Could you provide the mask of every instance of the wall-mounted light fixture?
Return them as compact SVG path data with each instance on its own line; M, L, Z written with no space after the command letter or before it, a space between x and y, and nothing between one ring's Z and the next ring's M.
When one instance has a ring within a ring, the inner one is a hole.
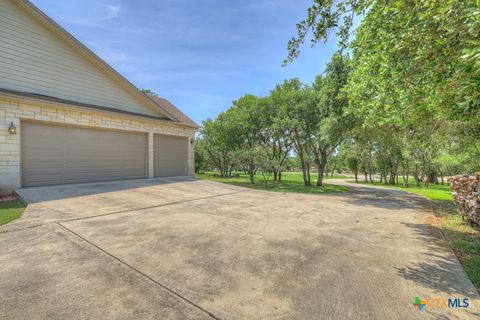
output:
M16 134L16 128L12 121L8 129L9 134Z

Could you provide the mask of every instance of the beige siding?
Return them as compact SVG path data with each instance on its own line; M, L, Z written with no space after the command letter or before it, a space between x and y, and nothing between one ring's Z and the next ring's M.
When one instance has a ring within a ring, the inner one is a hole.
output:
M120 109L126 111L159 116L159 112L145 105L108 76L93 65L85 57L69 46L39 23L27 15L9 0L0 0L0 88L42 94L69 100L93 104Z

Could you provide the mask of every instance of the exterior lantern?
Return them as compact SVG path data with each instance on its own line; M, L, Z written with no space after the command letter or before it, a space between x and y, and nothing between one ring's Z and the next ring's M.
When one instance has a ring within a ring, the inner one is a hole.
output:
M16 134L16 128L12 121L9 127L8 126L8 130L9 134Z

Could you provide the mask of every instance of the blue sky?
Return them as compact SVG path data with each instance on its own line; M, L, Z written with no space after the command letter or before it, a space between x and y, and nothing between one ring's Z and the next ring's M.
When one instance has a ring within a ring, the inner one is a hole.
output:
M335 43L329 43L311 48L308 44L304 46L300 58L283 68L281 64L287 53L286 48L288 40L295 35L295 24L304 17L311 0L244 0L240 1L214 0L83 0L32 0L36 5L138 87L151 89L172 102L199 124L207 118L212 118L230 106L232 101L244 94L267 95L275 85L288 78L297 77L309 84L322 71L335 50Z

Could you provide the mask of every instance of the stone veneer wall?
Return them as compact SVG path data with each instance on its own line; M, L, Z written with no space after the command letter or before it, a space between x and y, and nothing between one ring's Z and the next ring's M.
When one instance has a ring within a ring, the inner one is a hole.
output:
M78 125L97 128L115 129L148 133L149 139L148 165L150 178L153 174L153 134L164 134L188 137L194 139L195 130L191 128L173 125L152 119L142 118L113 113L108 113L76 107L55 106L48 103L29 103L17 102L13 99L1 98L0 103L0 195L11 193L13 189L21 187L20 143L22 131L21 120L30 120L47 121L52 123ZM188 142L188 174L194 176L194 145ZM17 129L17 134L13 135L8 133L8 128L12 120Z
M456 176L448 178L452 190L452 194L453 200L462 215L477 224L480 224L480 171L470 176L466 175L464 176Z

